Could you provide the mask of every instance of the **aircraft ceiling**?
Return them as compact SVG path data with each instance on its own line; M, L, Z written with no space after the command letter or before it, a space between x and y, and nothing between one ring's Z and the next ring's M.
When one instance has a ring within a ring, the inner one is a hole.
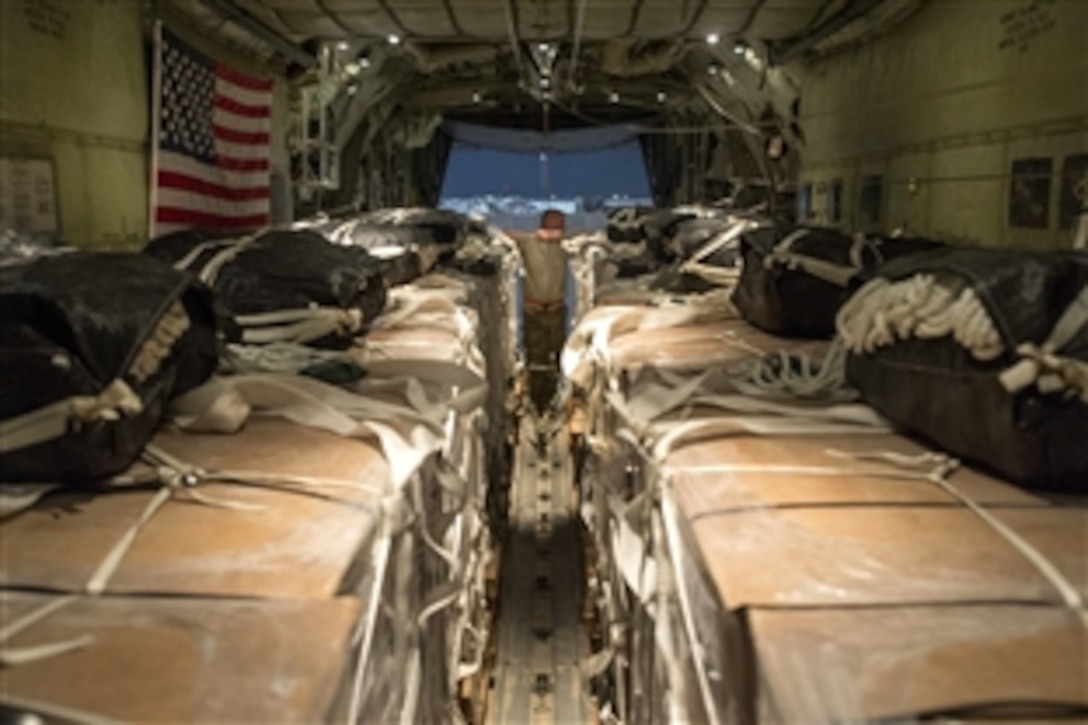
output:
M786 61L862 40L895 24L915 10L924 0L163 0L169 7L228 42L283 65L299 83L314 82L314 60L329 52L334 73L324 75L330 101L337 104L338 142L342 147L364 119L382 118L400 142L412 147L427 138L441 119L541 130L637 122L676 127L717 122L754 136L771 126L794 138L798 90L781 67Z

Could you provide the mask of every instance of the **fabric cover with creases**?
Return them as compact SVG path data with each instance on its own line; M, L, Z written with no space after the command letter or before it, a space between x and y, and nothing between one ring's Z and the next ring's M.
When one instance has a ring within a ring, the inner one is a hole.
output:
M847 298L849 289L861 281L870 278L881 265L894 258L931 249L941 244L929 239L870 237L857 239L831 228L767 226L746 232L741 239L742 273L732 301L750 322L772 333L828 339L835 333L835 316ZM813 259L843 269L845 278L841 284L813 275L802 267L775 257L776 248L789 236L803 231L789 248L789 254Z
M412 228L429 235L434 244L453 245L463 243L470 234L486 234L486 228L480 223L462 214L449 210L418 207L419 208L390 208L365 213L360 216L361 221L381 225L394 225Z
M235 256L224 264L211 284L219 301L231 316L308 308L315 305L360 310L365 321L372 320L385 306L386 289L379 262L364 249L331 244L322 235L310 230L264 232L239 250ZM182 261L202 244L208 244L187 266L187 270L197 275L219 254L238 241L219 238L197 230L186 230L162 236L151 241L144 250L146 254L175 265Z
M0 481L79 482L113 475L127 468L154 432L168 400L204 382L217 365L216 327L210 291L187 276L154 259L139 254L73 252L0 267L0 420L7 420L75 396L97 396L118 379L139 397L140 411L109 418L69 422L62 436L0 455ZM155 344L165 348L147 368L139 358ZM161 328L166 317L168 326L178 325L172 333Z
M905 339L867 354L850 354L846 365L847 378L871 405L896 422L924 436L955 455L980 463L1023 485L1085 491L1088 474L1088 450L1083 443L1088 433L1088 405L1063 391L1045 394L1034 385L1012 394L1001 385L1000 375L1019 360L1015 349L1023 343L1043 344L1061 316L1088 282L1088 255L1081 253L1040 254L1006 251L950 248L899 260L884 267L881 276L898 281L922 273L951 275L965 280L978 296L1001 337L1005 352L992 361L979 361L950 336L934 339ZM1088 329L1085 325L1062 352L1062 356L1088 362Z

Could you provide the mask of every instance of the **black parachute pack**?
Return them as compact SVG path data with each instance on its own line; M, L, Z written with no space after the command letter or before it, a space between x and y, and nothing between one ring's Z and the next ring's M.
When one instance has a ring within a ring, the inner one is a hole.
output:
M835 333L835 317L852 290L869 278L888 260L942 246L933 240L850 235L829 228L764 225L745 232L741 237L742 271L732 300L746 320L771 333L787 336L829 338Z
M696 219L700 216L694 209L683 207L679 207L672 209L660 209L646 214L641 221L641 226L645 241L650 252L659 260L664 263L670 263L676 260L675 254L670 250L670 243L680 224L685 221Z
M734 283L739 260L740 234L746 229L759 222L753 219L721 214L713 216L685 218L672 225L670 238L665 241L664 247L669 257L675 260L671 265L659 271L650 282L650 289L679 294L700 294Z
M1088 492L1088 283L1088 256L1083 253L1033 253L948 247L890 262L844 306L839 332L849 352L846 367L847 379L874 408L908 429L926 437L951 454L982 465L1024 486Z
M363 223L384 226L406 227L414 230L420 242L454 247L464 243L471 234L487 234L486 226L465 215L453 211L421 207L391 208L372 211L361 214L358 219Z
M352 219L325 226L322 230L326 237L335 244L357 247L365 250L376 259L388 288L409 283L432 270L443 250L429 234L413 227L379 223L357 219Z
M335 245L314 230L270 231L243 238L225 238L192 229L161 236L149 242L144 252L192 274L211 287L226 318L223 325L232 340L255 344L284 341L335 347L346 346L386 306L386 287L380 263L363 248Z
M89 482L124 472L152 436L169 400L203 383L217 367L217 333L211 292L188 276L144 255L77 251L0 265L0 450L0 482Z
M606 235L610 242L622 244L635 244L645 241L644 221L655 211L652 207L638 206L611 209L606 213Z

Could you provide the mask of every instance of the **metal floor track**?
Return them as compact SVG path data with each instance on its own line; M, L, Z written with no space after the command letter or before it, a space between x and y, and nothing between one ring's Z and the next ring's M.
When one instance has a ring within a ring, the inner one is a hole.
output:
M584 591L583 543L573 484L574 469L565 432L545 437L548 443L540 447L536 421L525 417L519 437L511 494L510 533L504 549L498 616L498 647L492 695L486 722L492 725L512 723L555 724L594 722L594 718L582 685L579 664L588 652L588 637L581 617Z

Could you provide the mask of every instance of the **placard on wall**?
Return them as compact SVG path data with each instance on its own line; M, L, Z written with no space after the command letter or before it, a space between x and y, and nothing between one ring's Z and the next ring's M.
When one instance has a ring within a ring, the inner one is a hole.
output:
M38 235L55 235L59 229L58 213L53 160L38 158L0 157L0 232L10 230Z

